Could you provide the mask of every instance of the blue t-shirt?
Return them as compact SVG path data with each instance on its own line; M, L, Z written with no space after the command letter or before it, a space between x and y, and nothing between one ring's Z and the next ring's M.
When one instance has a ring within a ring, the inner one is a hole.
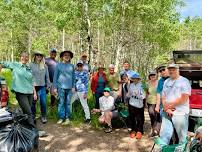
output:
M96 92L101 93L102 93L105 87L105 82L103 76L99 76L98 83L98 85L96 89Z
M133 74L136 74L136 72L132 70L129 70L125 71L127 70L123 70L120 72L120 76L124 74L127 74L128 78L131 78Z
M165 80L169 77L164 78L166 77L161 77L158 82L157 91L158 95L159 93L161 97L162 95L163 87Z

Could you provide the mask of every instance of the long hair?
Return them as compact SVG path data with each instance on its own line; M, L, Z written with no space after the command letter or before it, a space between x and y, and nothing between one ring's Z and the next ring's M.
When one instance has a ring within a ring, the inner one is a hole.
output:
M42 58L40 62L41 63L37 63L36 60L36 55L34 53L32 60L33 63L36 63L39 64L39 68L41 70L45 69L45 59L43 55Z

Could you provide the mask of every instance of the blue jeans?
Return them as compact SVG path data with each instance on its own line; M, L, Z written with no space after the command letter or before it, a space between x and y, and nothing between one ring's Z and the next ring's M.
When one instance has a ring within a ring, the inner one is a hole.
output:
M41 116L44 117L46 116L46 87L44 86L38 86L36 87L35 87L37 94L38 97L37 97L40 103ZM33 101L32 107L31 107L33 115L35 116L36 114L36 105L37 101Z
M70 115L70 105L71 101L72 93L71 89L66 89L58 88L58 94L59 98L58 111L59 119L69 119Z
M95 104L95 108L97 109L101 108L99 106L99 98L103 96L103 93L101 92L95 92L95 97L96 103Z
M170 119L164 111L163 113L162 122L160 134L160 137L163 142L168 145L170 141L170 140L172 137L174 130L174 126L177 133L179 139L179 143L184 143L186 140L188 129L188 116L187 114L183 115L173 115L172 118L171 117ZM171 120L171 118L172 119L172 123Z

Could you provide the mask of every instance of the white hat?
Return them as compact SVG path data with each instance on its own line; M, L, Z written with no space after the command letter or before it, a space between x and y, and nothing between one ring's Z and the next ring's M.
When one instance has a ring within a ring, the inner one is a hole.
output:
M77 62L77 66L78 64L82 64L83 65L84 64L82 60L78 60Z
M179 69L179 66L176 64L169 64L167 68L170 69L168 68L172 68Z
M110 63L109 68L115 68L115 65L111 64Z

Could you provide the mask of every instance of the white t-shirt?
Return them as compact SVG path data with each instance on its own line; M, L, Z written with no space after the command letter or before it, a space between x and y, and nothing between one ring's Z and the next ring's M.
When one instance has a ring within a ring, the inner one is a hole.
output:
M129 102L130 105L135 107L138 108L142 108L143 106L143 99L145 98L145 94L142 86L142 83L136 83L138 84L132 83L129 85L129 99L130 97Z
M174 80L173 80L170 78L167 79L164 84L163 89L163 96L167 97L166 98L166 102L169 103L170 103L177 99L181 97L182 94L186 94L191 95L191 86L189 80L184 77L180 76L178 79ZM185 103L177 106L175 108L174 114L178 115L182 115L190 113L189 112L189 98Z
M103 115L105 113L103 111L113 110L114 106L114 102L115 102L113 97L111 96L105 97L107 96L103 96L99 98L99 103L100 109L102 112Z

